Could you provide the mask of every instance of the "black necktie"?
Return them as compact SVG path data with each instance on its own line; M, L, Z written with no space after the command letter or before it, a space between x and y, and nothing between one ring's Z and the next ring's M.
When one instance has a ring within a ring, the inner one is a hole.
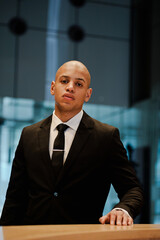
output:
M64 149L64 144L65 140L64 136L64 132L68 127L68 126L64 124L60 124L57 126L58 134L55 140L53 149L52 160L52 164L55 176L57 177L60 172L61 168L62 170L63 165Z

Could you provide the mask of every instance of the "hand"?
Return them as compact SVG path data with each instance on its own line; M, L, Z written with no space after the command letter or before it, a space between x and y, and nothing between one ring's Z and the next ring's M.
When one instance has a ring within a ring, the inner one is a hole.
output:
M120 210L112 209L114 210L110 211L107 215L103 216L99 219L99 222L102 224L108 223L112 225L117 225L121 226L121 225L125 226L134 224L133 223L133 219L126 213L122 211L124 210Z

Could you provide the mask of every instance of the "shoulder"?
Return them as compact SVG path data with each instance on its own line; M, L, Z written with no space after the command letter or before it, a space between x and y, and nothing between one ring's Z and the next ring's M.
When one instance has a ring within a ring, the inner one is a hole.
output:
M49 128L52 120L52 115L50 115L50 116L38 122L31 125L27 126L23 128L23 132L34 131L35 131L41 128L46 127L48 126Z
M117 132L119 133L119 132L118 128L115 127L106 123L100 122L100 121L93 118L88 115L88 114L84 112L84 121L88 123L88 126L92 126L94 130L100 133L104 133L105 134L107 133L112 135Z

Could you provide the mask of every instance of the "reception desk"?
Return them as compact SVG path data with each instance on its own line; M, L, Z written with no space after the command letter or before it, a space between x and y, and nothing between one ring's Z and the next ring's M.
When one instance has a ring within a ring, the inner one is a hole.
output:
M104 225L98 224L96 225L52 225L20 226L10 226L0 227L0 240L58 240L107 240L138 240L142 239L149 240L160 240L160 224L135 224L132 226L118 226Z

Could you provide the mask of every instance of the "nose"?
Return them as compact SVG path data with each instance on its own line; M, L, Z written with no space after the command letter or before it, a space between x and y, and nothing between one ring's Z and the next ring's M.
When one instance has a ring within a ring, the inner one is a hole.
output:
M70 81L67 85L66 87L66 91L73 92L74 92L74 83Z

